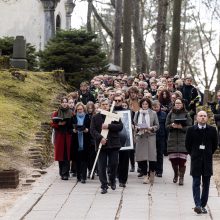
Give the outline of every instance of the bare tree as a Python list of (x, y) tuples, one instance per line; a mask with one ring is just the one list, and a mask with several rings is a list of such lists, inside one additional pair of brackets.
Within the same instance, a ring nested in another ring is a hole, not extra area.
[(131, 24), (132, 6), (132, 1), (130, 0), (124, 0), (124, 4), (123, 19), (123, 48), (122, 53), (123, 51), (122, 62), (122, 71), (128, 74), (132, 73), (131, 72), (131, 68), (130, 70), (131, 64)]
[(121, 62), (121, 40), (122, 22), (122, 0), (115, 0), (115, 22), (114, 39), (114, 64), (120, 66)]
[(152, 65), (151, 69), (156, 71), (159, 74), (163, 74), (164, 70), (165, 54), (165, 48), (166, 44), (165, 40), (166, 32), (166, 23), (168, 4), (168, 0), (158, 0), (158, 8), (157, 27), (157, 31), (155, 41), (155, 51)]
[(108, 34), (111, 38), (113, 38), (113, 34), (110, 28), (107, 26), (102, 18), (98, 13), (96, 9), (92, 3), (91, 1), (91, 6), (94, 14), (96, 18), (102, 26), (103, 28)]
[(170, 48), (169, 65), (169, 72), (172, 76), (176, 74), (177, 72), (178, 63), (180, 44), (180, 30), (181, 22), (180, 24), (181, 18), (181, 10), (182, 0), (174, 0), (173, 6), (173, 10), (172, 29), (171, 44)]
[(142, 70), (143, 54), (142, 49), (144, 44), (143, 43), (143, 32), (141, 32), (140, 19), (140, 1), (138, 0), (133, 0), (133, 14), (132, 18), (133, 22), (132, 21), (133, 31), (135, 52), (136, 62), (136, 69), (137, 73), (140, 73)]
[(91, 18), (92, 12), (92, 1), (94, 0), (87, 0), (88, 2), (87, 18), (87, 30), (88, 32), (92, 32)]

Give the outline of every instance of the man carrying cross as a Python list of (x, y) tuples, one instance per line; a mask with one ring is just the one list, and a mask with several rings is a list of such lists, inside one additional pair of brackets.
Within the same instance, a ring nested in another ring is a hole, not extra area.
[[(91, 134), (95, 140), (96, 149), (101, 142), (102, 145), (98, 160), (98, 169), (99, 177), (101, 184), (101, 193), (103, 194), (107, 193), (108, 186), (107, 173), (107, 166), (110, 174), (109, 179), (110, 185), (112, 190), (116, 190), (116, 177), (118, 162), (118, 158), (119, 150), (121, 146), (120, 143), (119, 132), (123, 129), (123, 125), (121, 120), (116, 121), (117, 117), (113, 117), (117, 114), (111, 112), (107, 113), (110, 109), (109, 100), (107, 99), (102, 99), (100, 102), (101, 112), (97, 114), (92, 118), (90, 130)], [(108, 131), (107, 138), (104, 138), (101, 133), (103, 133), (102, 130)], [(106, 121), (111, 122), (107, 124)], [(107, 118), (108, 116), (108, 120), (106, 120)]]

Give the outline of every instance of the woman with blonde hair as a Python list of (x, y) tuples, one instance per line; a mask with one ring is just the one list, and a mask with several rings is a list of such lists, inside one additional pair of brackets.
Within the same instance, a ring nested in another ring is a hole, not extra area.
[(81, 102), (80, 102), (76, 104), (75, 109), (75, 115), (73, 118), (73, 128), (74, 126), (73, 133), (73, 142), (76, 162), (77, 178), (78, 181), (81, 181), (81, 183), (86, 183), (87, 171), (88, 155), (88, 151), (90, 139), (89, 131), (90, 127), (90, 120), (88, 115), (86, 112), (86, 106)]

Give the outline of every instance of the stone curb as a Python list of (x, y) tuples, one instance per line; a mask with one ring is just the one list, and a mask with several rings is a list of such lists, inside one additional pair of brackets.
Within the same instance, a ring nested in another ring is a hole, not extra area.
[(50, 167), (46, 169), (47, 173), (43, 176), (36, 182), (31, 186), (33, 186), (32, 190), (25, 195), (24, 195), (17, 200), (12, 208), (7, 212), (5, 216), (2, 217), (2, 219), (7, 220), (20, 220), (24, 218), (41, 198), (55, 180), (58, 176), (58, 172), (57, 167), (54, 162)]

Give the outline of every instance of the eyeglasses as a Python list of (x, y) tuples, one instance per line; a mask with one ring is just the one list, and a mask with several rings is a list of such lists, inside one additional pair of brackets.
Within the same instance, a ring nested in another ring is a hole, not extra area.
[(179, 102), (177, 103), (174, 104), (184, 104)]
[(116, 102), (121, 102), (123, 100), (113, 100)]

